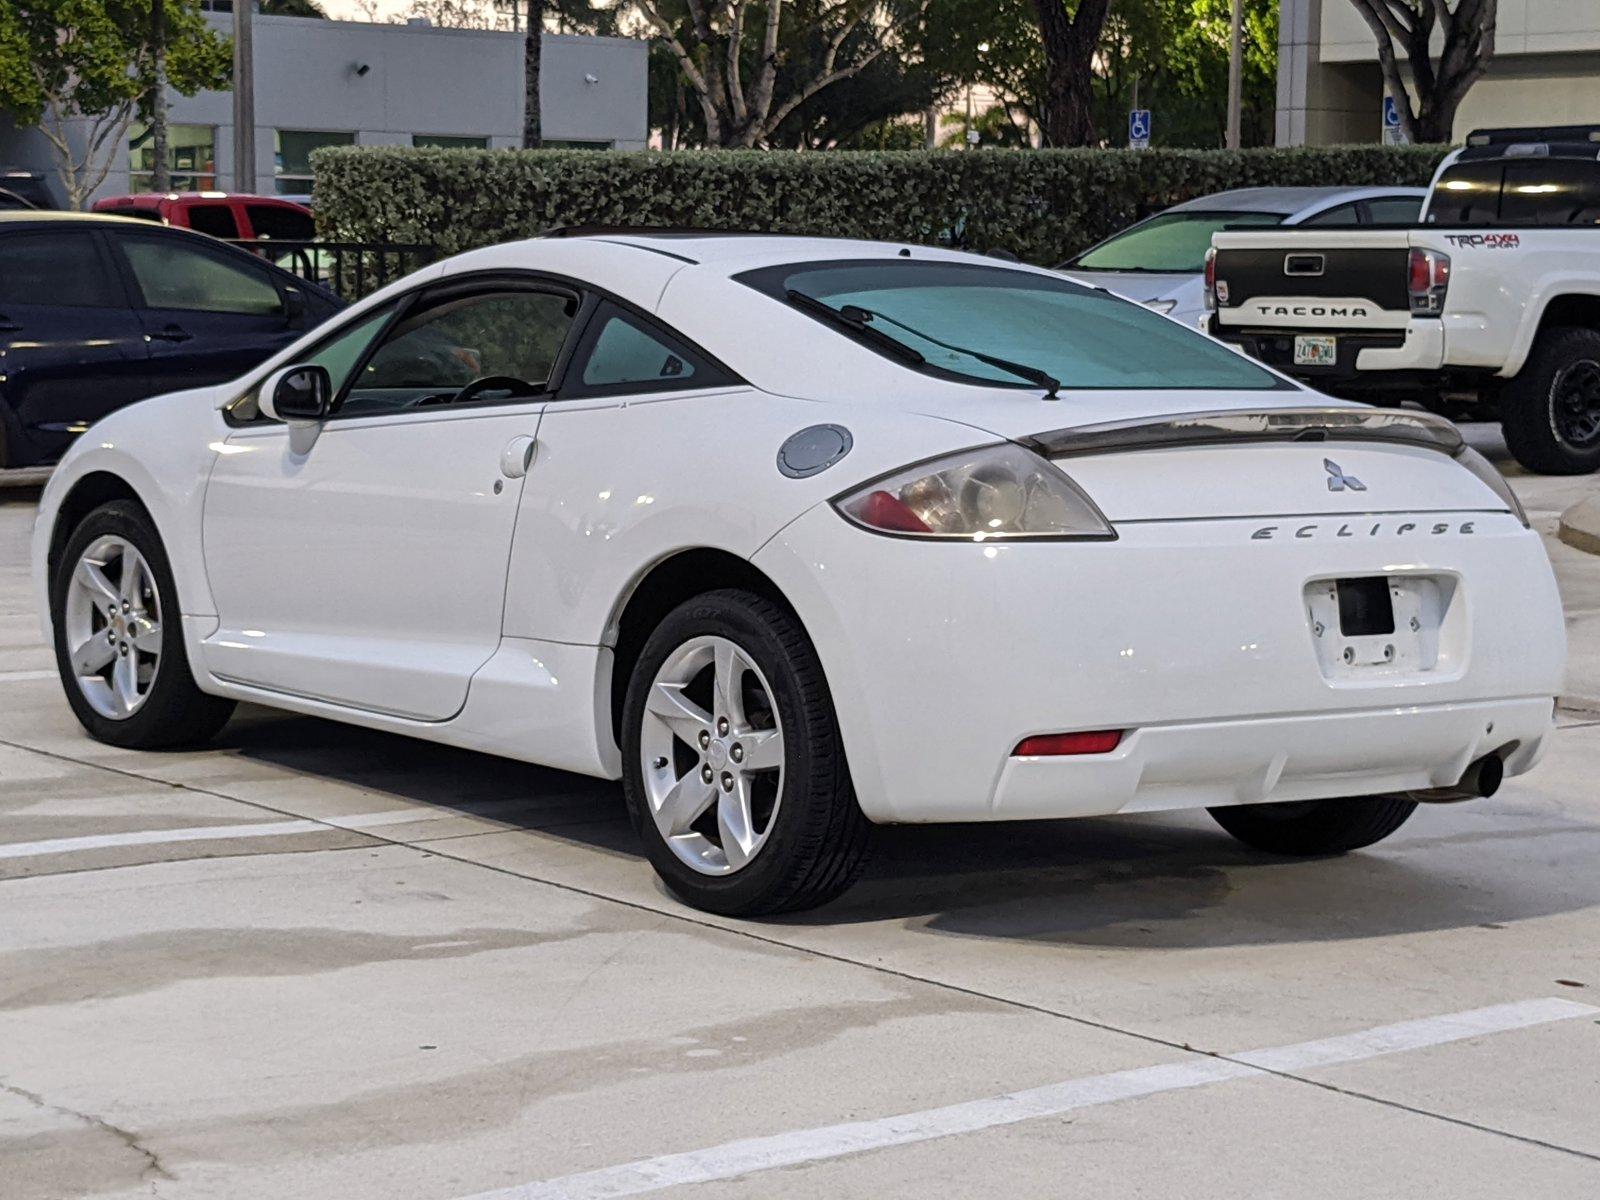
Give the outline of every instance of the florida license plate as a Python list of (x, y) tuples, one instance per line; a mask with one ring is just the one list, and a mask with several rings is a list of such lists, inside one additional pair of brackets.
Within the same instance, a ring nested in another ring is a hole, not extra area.
[(1337, 339), (1333, 336), (1311, 335), (1297, 335), (1294, 339), (1293, 358), (1294, 366), (1335, 366), (1337, 361)]

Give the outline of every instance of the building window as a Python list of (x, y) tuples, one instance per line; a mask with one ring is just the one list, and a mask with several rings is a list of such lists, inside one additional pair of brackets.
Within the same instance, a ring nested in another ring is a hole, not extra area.
[(304, 131), (277, 130), (275, 134), (275, 161), (276, 191), (280, 194), (302, 194), (311, 192), (313, 178), (309, 160), (312, 151), (325, 146), (346, 146), (355, 144), (355, 134), (350, 132)]
[[(215, 127), (207, 125), (168, 124), (168, 163), (171, 189), (175, 191), (203, 191), (216, 189), (215, 154)], [(133, 193), (152, 191), (156, 163), (153, 132), (147, 125), (134, 124), (129, 131), (129, 191)]]
[(609, 141), (571, 140), (560, 140), (544, 139), (541, 144), (544, 149), (567, 150), (609, 150), (613, 148), (613, 143)]
[(422, 134), (413, 134), (412, 145), (417, 148), (467, 149), (488, 149), (489, 137)]

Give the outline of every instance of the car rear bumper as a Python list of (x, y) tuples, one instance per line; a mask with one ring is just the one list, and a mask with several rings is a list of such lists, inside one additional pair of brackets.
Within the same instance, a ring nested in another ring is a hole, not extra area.
[(1471, 763), (1491, 753), (1500, 752), (1508, 775), (1527, 771), (1541, 755), (1554, 710), (1549, 696), (1473, 703), (1389, 707), (1367, 711), (1146, 726), (1135, 730), (1110, 754), (1076, 757), (1006, 759), (986, 814), (998, 819), (1093, 815), (1379, 794), (1455, 786)]
[[(924, 822), (1078, 815), (1405, 790), (1453, 784), (1474, 757), (1511, 744), (1508, 774), (1529, 767), (1551, 722), (1565, 661), (1565, 636), (1555, 582), (1539, 538), (1508, 513), (1419, 513), (1321, 522), (1314, 536), (1295, 538), (1296, 517), (1123, 522), (1112, 543), (936, 544), (877, 536), (850, 527), (824, 504), (793, 523), (754, 557), (796, 607), (816, 645), (834, 697), (860, 802), (874, 821)], [(1312, 581), (1377, 575), (1448, 580), (1445, 652), (1427, 668), (1344, 671), (1319, 651), (1307, 605)], [(1109, 728), (1129, 732), (1110, 754), (1043, 760), (1011, 757), (1022, 737)], [(1269, 523), (1280, 528), (1272, 539), (1252, 536)]]

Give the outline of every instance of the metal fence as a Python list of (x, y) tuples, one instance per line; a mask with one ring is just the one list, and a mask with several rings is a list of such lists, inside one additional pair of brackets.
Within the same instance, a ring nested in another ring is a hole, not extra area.
[(432, 262), (437, 255), (434, 247), (418, 244), (353, 242), (269, 240), (236, 240), (232, 243), (258, 255), (299, 277), (327, 288), (346, 301), (355, 301), (419, 268)]

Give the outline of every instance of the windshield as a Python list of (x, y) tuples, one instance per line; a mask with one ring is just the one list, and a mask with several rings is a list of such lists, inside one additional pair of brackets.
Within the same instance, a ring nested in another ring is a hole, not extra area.
[[(737, 280), (796, 307), (913, 370), (944, 377), (1026, 389), (1040, 386), (1018, 378), (1017, 366), (1058, 379), (1063, 389), (1119, 388), (1270, 389), (1292, 386), (1226, 347), (1140, 306), (1056, 276), (976, 263), (918, 261), (896, 258), (806, 263), (767, 268), (740, 275)], [(846, 305), (872, 313), (868, 331), (856, 328)], [(839, 313), (839, 319), (812, 310), (815, 301)]]
[(1285, 214), (1250, 212), (1219, 212), (1185, 211), (1159, 214), (1094, 247), (1064, 266), (1087, 270), (1172, 273), (1198, 273), (1203, 271), (1205, 256), (1213, 234), (1231, 225), (1279, 225), (1286, 219)]

